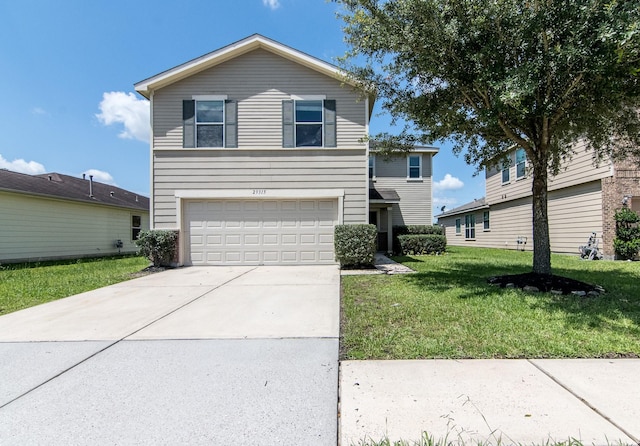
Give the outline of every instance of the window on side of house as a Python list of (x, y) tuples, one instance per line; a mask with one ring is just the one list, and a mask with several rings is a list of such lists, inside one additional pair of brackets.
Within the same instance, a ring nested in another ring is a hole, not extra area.
[(490, 212), (488, 211), (484, 211), (483, 216), (483, 229), (486, 231), (490, 230)]
[(295, 100), (294, 105), (295, 111), (294, 115), (295, 119), (295, 143), (296, 147), (323, 147), (323, 100)]
[(132, 234), (131, 238), (133, 242), (134, 241), (137, 240), (139, 235), (141, 231), (142, 225), (141, 216), (136, 215), (132, 215), (131, 218)]
[(457, 218), (455, 221), (455, 231), (456, 235), (461, 235), (461, 218)]
[(503, 166), (502, 173), (502, 184), (508, 184), (510, 181), (510, 167), (508, 166)]
[(516, 179), (524, 178), (526, 173), (526, 153), (524, 149), (521, 148), (517, 149), (515, 154), (516, 156)]
[(376, 175), (375, 172), (375, 157), (374, 155), (370, 155), (368, 161), (368, 175), (369, 179), (374, 179)]
[(412, 179), (422, 179), (422, 161), (421, 163), (422, 157), (419, 155), (409, 155), (407, 158), (407, 178)]
[(470, 214), (465, 216), (465, 238), (468, 239), (475, 239), (475, 216), (474, 214)]

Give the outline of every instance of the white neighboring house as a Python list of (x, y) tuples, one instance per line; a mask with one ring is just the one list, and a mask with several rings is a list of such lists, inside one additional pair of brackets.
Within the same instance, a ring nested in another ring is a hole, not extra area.
[[(573, 156), (564, 163), (559, 174), (549, 179), (548, 212), (551, 250), (556, 253), (579, 254), (579, 246), (586, 244), (591, 233), (596, 232), (601, 249), (607, 258), (614, 257), (613, 242), (615, 235), (614, 211), (625, 205), (636, 211), (640, 211), (640, 167), (634, 159), (621, 162), (605, 161), (596, 166), (592, 151), (587, 151), (583, 142), (575, 146)], [(492, 247), (533, 251), (532, 204), (532, 178), (524, 150), (516, 149), (509, 154), (510, 166), (499, 166), (486, 170), (486, 197), (445, 212), (437, 216), (438, 224), (445, 226), (448, 245)]]
[(39, 175), (28, 175), (0, 169), (0, 263), (26, 262), (112, 255), (120, 253), (135, 253), (137, 248), (134, 242), (140, 230), (149, 228), (149, 198), (120, 188), (97, 182), (89, 178), (85, 179), (54, 173)]

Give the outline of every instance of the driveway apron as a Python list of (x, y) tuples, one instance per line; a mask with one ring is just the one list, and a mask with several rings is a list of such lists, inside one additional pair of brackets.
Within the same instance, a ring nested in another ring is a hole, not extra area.
[(268, 445), (281, 444), (336, 445), (337, 439), (338, 338), (339, 324), (339, 269), (335, 266), (190, 267), (163, 272), (42, 305), (0, 317), (0, 445), (143, 444), (183, 444)]

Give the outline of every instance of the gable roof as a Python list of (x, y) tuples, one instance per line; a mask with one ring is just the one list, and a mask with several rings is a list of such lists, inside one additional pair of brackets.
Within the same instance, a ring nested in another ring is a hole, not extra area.
[[(357, 87), (356, 83), (349, 81), (345, 71), (334, 65), (258, 34), (254, 34), (246, 38), (194, 59), (134, 84), (136, 91), (149, 100), (153, 91), (171, 84), (246, 53), (258, 49), (264, 49), (299, 64), (353, 86)], [(375, 98), (373, 94), (369, 94), (371, 109)]]
[(0, 168), (0, 191), (17, 192), (38, 196), (42, 196), (103, 205), (140, 210), (149, 211), (149, 198), (117, 187), (94, 181), (56, 173), (51, 173), (39, 175), (31, 175), (14, 172)]
[(480, 209), (485, 209), (490, 207), (486, 202), (485, 197), (477, 199), (472, 202), (467, 203), (453, 209), (446, 211), (441, 214), (436, 216), (438, 219), (450, 216), (461, 214)]

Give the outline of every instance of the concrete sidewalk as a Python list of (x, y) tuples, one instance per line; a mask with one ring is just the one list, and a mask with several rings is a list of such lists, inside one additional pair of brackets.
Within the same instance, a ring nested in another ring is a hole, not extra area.
[(4, 445), (129, 445), (212, 445), (274, 445), (279, 444), (336, 445), (337, 439), (338, 338), (339, 316), (339, 272), (336, 266), (291, 267), (257, 267), (183, 268), (155, 274), (0, 317), (0, 443)]
[(414, 441), (419, 440), (425, 431), (436, 440), (447, 439), (447, 443), (462, 441), (469, 445), (485, 442), (492, 444), (544, 444), (577, 439), (588, 445), (639, 444), (640, 429), (640, 359), (596, 360), (436, 360), (414, 361), (345, 361), (341, 363), (340, 393), (341, 445), (359, 444), (364, 440), (382, 439)]

